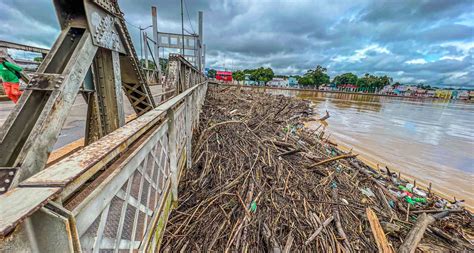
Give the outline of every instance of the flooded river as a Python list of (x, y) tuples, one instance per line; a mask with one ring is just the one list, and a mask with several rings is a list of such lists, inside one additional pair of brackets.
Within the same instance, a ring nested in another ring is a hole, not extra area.
[(272, 90), (272, 92), (310, 100), (316, 104), (315, 108), (320, 115), (324, 115), (326, 110), (331, 114), (327, 122), (326, 132), (337, 142), (354, 149), (355, 153), (360, 153), (372, 161), (381, 165), (398, 170), (404, 174), (420, 179), (425, 183), (431, 182), (434, 189), (466, 201), (470, 207), (474, 207), (474, 103), (460, 101), (424, 100), (352, 94), (324, 93), (301, 91), (278, 91)]

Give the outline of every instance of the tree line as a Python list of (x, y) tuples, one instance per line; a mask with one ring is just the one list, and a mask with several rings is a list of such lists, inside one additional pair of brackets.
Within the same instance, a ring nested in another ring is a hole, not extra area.
[[(271, 80), (275, 77), (275, 75), (272, 69), (268, 68), (260, 67), (261, 68), (238, 70), (233, 72), (232, 75), (233, 80), (239, 81), (244, 81), (245, 79), (245, 75), (248, 74), (251, 81), (260, 82), (266, 83)], [(215, 78), (216, 76), (217, 71), (215, 69), (212, 69), (208, 70), (208, 77), (211, 78)]]
[[(295, 77), (299, 84), (305, 86), (313, 86), (314, 88), (318, 88), (322, 85), (334, 84), (338, 88), (348, 84), (357, 86), (359, 90), (370, 92), (374, 92), (381, 89), (385, 86), (390, 84), (393, 82), (393, 78), (386, 75), (378, 76), (367, 73), (363, 76), (359, 77), (355, 74), (350, 72), (335, 76), (331, 81), (331, 79), (326, 70), (328, 69), (318, 64), (314, 69), (307, 70), (305, 74), (301, 76), (297, 75), (293, 76), (275, 75), (273, 69), (261, 67), (256, 69), (248, 69), (235, 71), (232, 75), (233, 79), (237, 81), (244, 81), (246, 73), (249, 75), (249, 79), (253, 81), (266, 83), (276, 77), (281, 77), (286, 78), (291, 77)], [(216, 70), (210, 69), (207, 74), (211, 78), (215, 78)], [(393, 84), (395, 85), (402, 85), (398, 82)]]

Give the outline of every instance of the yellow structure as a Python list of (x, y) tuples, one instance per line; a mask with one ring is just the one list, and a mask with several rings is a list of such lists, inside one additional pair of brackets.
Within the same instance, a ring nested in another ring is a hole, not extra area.
[(450, 99), (452, 95), (452, 91), (450, 90), (435, 90), (435, 97), (440, 98), (446, 99)]

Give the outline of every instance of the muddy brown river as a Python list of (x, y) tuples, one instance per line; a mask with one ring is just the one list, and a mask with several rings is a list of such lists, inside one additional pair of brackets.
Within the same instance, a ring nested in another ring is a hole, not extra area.
[(398, 170), (403, 174), (416, 178), (424, 183), (432, 182), (433, 189), (466, 201), (466, 205), (472, 208), (474, 204), (474, 103), (460, 101), (426, 100), (353, 94), (346, 94), (300, 91), (280, 91), (270, 90), (274, 94), (281, 94), (311, 100), (315, 105), (315, 109), (320, 115), (324, 115), (326, 110), (330, 112), (330, 117), (327, 121), (326, 132), (331, 135), (331, 139), (350, 148), (377, 164)]

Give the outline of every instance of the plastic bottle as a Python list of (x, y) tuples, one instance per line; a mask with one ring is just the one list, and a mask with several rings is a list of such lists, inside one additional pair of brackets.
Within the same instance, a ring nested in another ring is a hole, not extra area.
[(407, 196), (405, 196), (405, 201), (410, 204), (413, 205), (417, 202), (413, 201), (411, 197)]
[(426, 203), (427, 202), (425, 198), (420, 198), (416, 197), (411, 199), (414, 201), (420, 203)]

